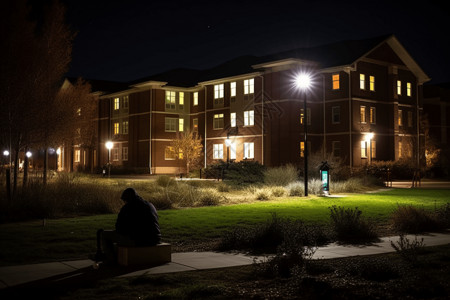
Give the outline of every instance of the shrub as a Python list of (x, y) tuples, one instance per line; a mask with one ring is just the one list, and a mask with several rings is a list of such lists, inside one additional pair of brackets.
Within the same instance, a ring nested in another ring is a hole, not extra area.
[(218, 193), (215, 189), (201, 189), (198, 194), (198, 201), (196, 202), (196, 206), (215, 206), (219, 204), (221, 199), (224, 197)]
[(396, 252), (402, 256), (405, 260), (413, 262), (417, 262), (418, 254), (423, 251), (425, 246), (423, 237), (419, 242), (416, 235), (414, 240), (410, 240), (402, 234), (400, 234), (399, 239), (395, 244), (392, 240), (391, 242), (391, 246), (395, 249)]
[(287, 185), (286, 188), (288, 190), (289, 196), (303, 196), (304, 194), (304, 183), (300, 182), (294, 182)]
[(289, 164), (284, 166), (267, 169), (264, 173), (264, 182), (269, 185), (278, 186), (285, 186), (292, 182), (295, 182), (297, 179), (297, 170), (293, 165)]
[(270, 188), (271, 192), (274, 197), (282, 197), (286, 194), (286, 190), (285, 188), (276, 186), (277, 187), (274, 187)]
[(438, 222), (432, 218), (431, 214), (423, 209), (416, 208), (411, 205), (398, 205), (396, 210), (392, 213), (391, 219), (394, 229), (399, 232), (406, 233), (418, 233), (422, 232), (435, 230), (440, 228)]
[(442, 228), (446, 228), (450, 227), (450, 203), (448, 203), (440, 207), (436, 212), (436, 216), (437, 220), (441, 226)]
[(167, 175), (161, 175), (157, 177), (156, 182), (159, 186), (164, 187), (168, 187), (176, 184), (176, 183), (175, 179)]
[(266, 188), (262, 188), (264, 189), (259, 189), (256, 194), (256, 199), (259, 200), (269, 200), (271, 195), (271, 193), (270, 189)]
[(331, 226), (335, 233), (338, 240), (349, 242), (360, 240), (373, 240), (377, 238), (377, 235), (374, 230), (372, 224), (361, 218), (362, 212), (356, 206), (355, 209), (332, 206), (329, 208), (330, 212)]
[(230, 186), (222, 182), (218, 184), (216, 188), (217, 188), (217, 191), (222, 192), (229, 192), (230, 190)]
[(318, 195), (322, 195), (323, 193), (322, 181), (319, 179), (313, 179), (308, 181), (308, 192), (309, 194)]

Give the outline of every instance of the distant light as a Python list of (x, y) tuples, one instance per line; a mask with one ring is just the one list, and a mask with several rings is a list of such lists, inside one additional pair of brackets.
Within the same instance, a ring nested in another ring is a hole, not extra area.
[(54, 148), (50, 148), (48, 149), (49, 153), (50, 154), (54, 154), (55, 153), (55, 149)]
[(113, 142), (111, 141), (107, 141), (105, 144), (106, 148), (109, 150), (111, 150), (113, 147)]
[(8, 150), (4, 150), (3, 153), (4, 156), (8, 156), (10, 154)]
[(61, 153), (61, 148), (59, 147), (56, 151), (56, 152), (59, 156)]
[(304, 90), (308, 89), (311, 85), (311, 78), (309, 74), (303, 73), (297, 76), (295, 80), (296, 86), (301, 89)]
[(33, 154), (29, 151), (28, 152), (27, 150), (26, 155), (29, 159), (32, 155)]

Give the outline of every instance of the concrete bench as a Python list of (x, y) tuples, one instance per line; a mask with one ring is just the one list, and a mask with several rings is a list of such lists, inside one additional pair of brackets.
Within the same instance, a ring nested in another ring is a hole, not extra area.
[(152, 265), (160, 265), (171, 261), (171, 244), (166, 243), (162, 243), (154, 246), (144, 246), (140, 247), (132, 246), (117, 246), (117, 253), (118, 255), (117, 260), (119, 265), (124, 266), (137, 265), (141, 264)]

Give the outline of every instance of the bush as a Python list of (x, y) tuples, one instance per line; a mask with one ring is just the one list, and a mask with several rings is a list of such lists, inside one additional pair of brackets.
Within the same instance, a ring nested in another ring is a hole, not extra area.
[(377, 238), (377, 234), (374, 230), (372, 225), (361, 217), (362, 213), (356, 206), (355, 209), (332, 206), (329, 208), (330, 212), (331, 226), (335, 233), (337, 239), (341, 241), (350, 242), (362, 240), (373, 240)]
[(264, 189), (259, 189), (256, 194), (256, 199), (259, 200), (269, 200), (271, 196), (271, 192), (270, 189), (266, 188), (262, 188)]
[(436, 212), (436, 216), (437, 220), (441, 226), (442, 228), (446, 228), (450, 227), (450, 203), (448, 203), (440, 207)]
[(218, 193), (215, 189), (201, 189), (198, 194), (199, 199), (196, 203), (196, 206), (215, 206), (219, 204), (221, 199), (223, 199), (223, 196)]
[(297, 179), (297, 170), (293, 165), (289, 164), (284, 166), (280, 167), (271, 168), (265, 171), (264, 174), (264, 182), (269, 185), (278, 186), (285, 186), (292, 182), (295, 182)]
[(283, 197), (286, 193), (286, 189), (282, 187), (273, 187), (271, 188), (270, 188), (272, 195), (272, 196), (277, 197)]
[(411, 205), (398, 205), (396, 210), (392, 213), (391, 219), (394, 229), (399, 232), (404, 233), (419, 233), (423, 232), (436, 230), (440, 229), (439, 223), (434, 219), (431, 214), (423, 209), (416, 208)]
[(293, 182), (286, 186), (289, 196), (304, 196), (304, 183), (300, 182)]
[(222, 178), (223, 174), (223, 179), (230, 181), (234, 184), (239, 185), (251, 184), (264, 182), (264, 173), (265, 167), (258, 162), (254, 161), (246, 160), (242, 160), (244, 161), (235, 162), (228, 164), (222, 161), (211, 165), (206, 168), (205, 171), (207, 178)]
[(391, 240), (391, 245), (395, 250), (398, 254), (399, 254), (406, 260), (412, 262), (417, 262), (418, 254), (423, 251), (425, 246), (423, 237), (419, 242), (416, 235), (414, 240), (412, 241), (403, 235), (405, 234), (400, 234), (399, 239), (400, 240), (395, 243)]
[(176, 180), (173, 178), (167, 175), (161, 175), (157, 177), (156, 182), (159, 186), (163, 187), (167, 187), (172, 186), (176, 184)]

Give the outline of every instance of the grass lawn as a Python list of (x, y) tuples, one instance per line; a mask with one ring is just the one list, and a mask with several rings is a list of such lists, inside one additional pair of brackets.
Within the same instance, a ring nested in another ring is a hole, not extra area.
[[(180, 209), (166, 210), (159, 211), (163, 240), (173, 243), (190, 242), (203, 242), (220, 237), (223, 232), (237, 225), (243, 226), (266, 221), (274, 213), (281, 217), (300, 219), (306, 222), (325, 224), (329, 221), (329, 207), (333, 205), (352, 208), (357, 207), (363, 212), (363, 216), (369, 217), (379, 223), (388, 223), (391, 214), (398, 204), (405, 204), (432, 210), (447, 203), (450, 198), (450, 190), (393, 189), (374, 193), (341, 195), (338, 197), (315, 197), (301, 198), (297, 197), (277, 198), (273, 200), (231, 205)], [(87, 255), (95, 252), (95, 233), (98, 228), (113, 228), (115, 223), (116, 215), (97, 215), (72, 218), (46, 220), (43, 227), (43, 220), (5, 224), (0, 224), (0, 265), (6, 265), (70, 259), (87, 258)]]

